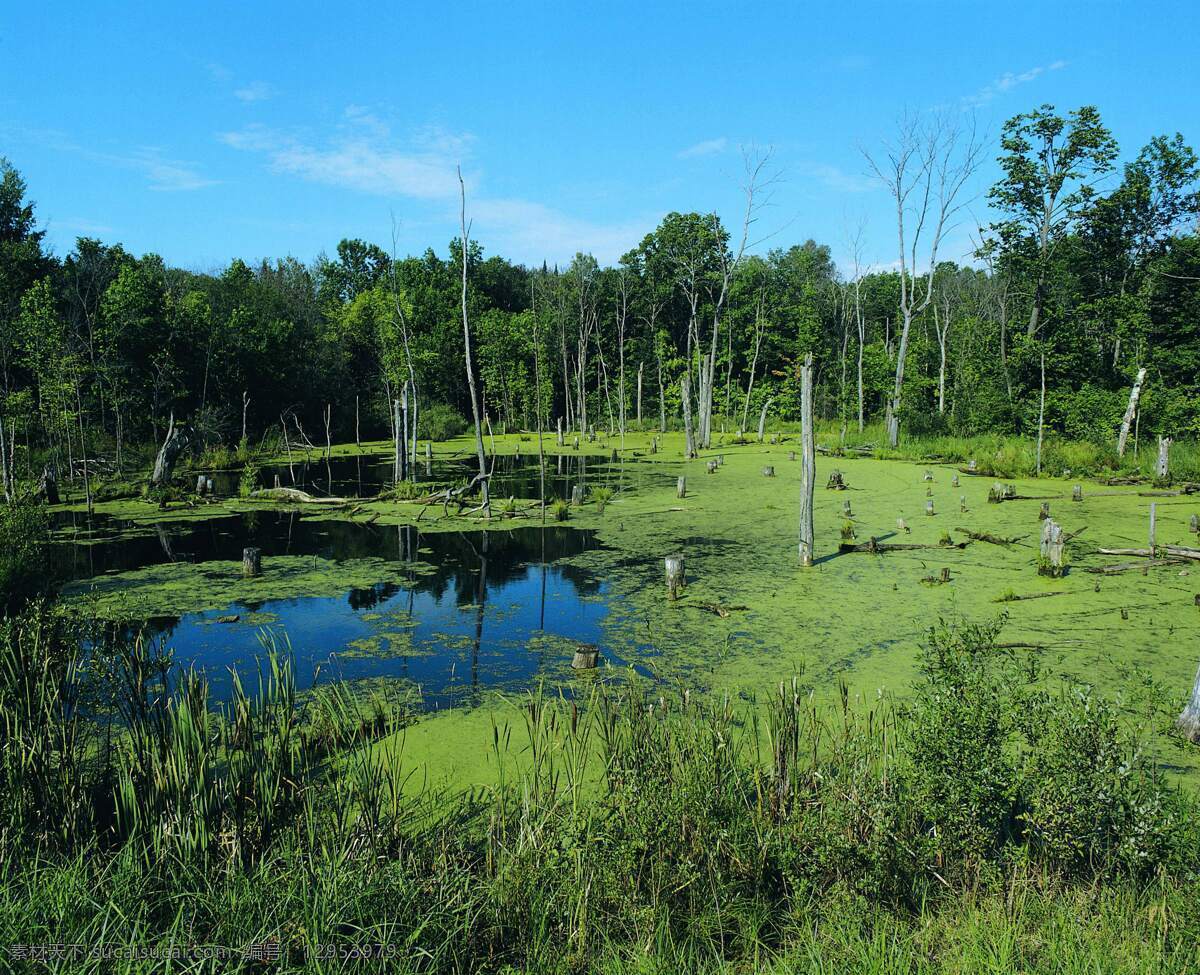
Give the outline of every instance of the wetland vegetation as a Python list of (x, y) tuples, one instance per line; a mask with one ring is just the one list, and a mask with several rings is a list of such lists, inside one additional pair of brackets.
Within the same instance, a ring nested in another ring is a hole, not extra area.
[[(0, 944), (238, 946), (230, 957), (186, 960), (182, 970), (281, 970), (497, 971), (1194, 971), (1200, 968), (1200, 465), (1198, 161), (1181, 137), (1160, 137), (1123, 160), (1096, 110), (1042, 107), (1005, 124), (992, 216), (971, 264), (940, 259), (940, 237), (984, 151), (974, 131), (905, 125), (896, 138), (914, 165), (871, 164), (902, 210), (924, 197), (896, 270), (840, 272), (829, 248), (812, 241), (751, 254), (746, 239), (773, 178), (769, 155), (747, 156), (746, 210), (732, 235), (715, 214), (673, 213), (611, 268), (582, 253), (564, 269), (487, 258), (463, 222), (447, 253), (400, 258), (358, 239), (307, 266), (291, 258), (200, 275), (84, 237), (64, 259), (48, 253), (18, 172), (5, 163), (0, 201), (0, 445), (4, 498), (0, 505)], [(107, 961), (23, 956), (52, 970), (110, 970)]]

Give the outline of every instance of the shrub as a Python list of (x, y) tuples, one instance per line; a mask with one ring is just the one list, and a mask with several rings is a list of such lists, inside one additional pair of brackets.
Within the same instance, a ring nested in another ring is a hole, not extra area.
[(49, 515), (44, 505), (35, 501), (0, 503), (0, 608), (9, 611), (18, 608), (31, 598), (46, 590), (48, 583), (44, 559), (49, 532)]
[(552, 506), (551, 511), (555, 521), (564, 522), (569, 519), (570, 511), (570, 504), (564, 500), (560, 499), (555, 501)]
[(239, 494), (244, 497), (248, 496), (260, 487), (260, 471), (256, 464), (248, 461), (243, 468), (239, 481)]
[(458, 411), (448, 405), (436, 404), (420, 412), (418, 423), (420, 437), (435, 441), (443, 441), (452, 439), (461, 435), (467, 430), (467, 421)]
[(589, 492), (591, 500), (597, 505), (598, 512), (602, 513), (608, 503), (614, 495), (613, 489), (605, 487), (592, 487)]

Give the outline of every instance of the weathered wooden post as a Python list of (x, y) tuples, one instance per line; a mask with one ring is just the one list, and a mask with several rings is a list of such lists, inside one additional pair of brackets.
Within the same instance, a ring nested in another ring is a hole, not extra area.
[(765, 427), (765, 423), (770, 402), (769, 397), (764, 403), (761, 412), (758, 427), (758, 432), (757, 439), (759, 443), (763, 442)]
[(584, 502), (584, 486), (578, 483), (572, 486), (571, 504), (575, 506), (581, 506)]
[(848, 499), (843, 502), (843, 515), (847, 518), (854, 518), (851, 503)]
[(951, 571), (949, 567), (942, 567), (940, 571), (940, 580), (943, 584), (951, 582)]
[(611, 452), (611, 457), (610, 459), (611, 463), (619, 463), (619, 454), (617, 449), (613, 448)]
[(598, 659), (598, 646), (590, 644), (579, 644), (576, 648), (573, 656), (572, 665), (573, 669), (595, 669)]
[(666, 582), (669, 600), (676, 600), (681, 592), (685, 587), (685, 572), (684, 559), (682, 555), (667, 556), (664, 561), (665, 565)]
[(207, 480), (204, 474), (200, 474), (197, 478), (195, 491), (197, 495), (202, 497), (204, 496), (207, 483)]
[(277, 472), (274, 477), (274, 487), (277, 489), (282, 487), (281, 478)]
[(432, 461), (432, 449), (431, 442), (427, 441), (425, 447), (425, 458), (427, 463)]
[(774, 477), (775, 473), (773, 465), (765, 465), (762, 469), (762, 475), (765, 477)]
[(243, 562), (242, 573), (244, 577), (256, 577), (261, 575), (261, 549), (257, 547), (245, 547), (243, 550)]
[(926, 492), (926, 497), (933, 497), (933, 492), (932, 485), (927, 485)]
[(557, 419), (557, 425), (556, 440), (557, 446), (562, 447), (564, 444), (563, 421), (561, 415)]
[(1152, 502), (1149, 507), (1149, 531), (1148, 535), (1151, 558), (1154, 554), (1156, 549), (1156, 511), (1157, 507), (1156, 503)]
[(1159, 437), (1158, 446), (1158, 455), (1156, 467), (1156, 477), (1159, 482), (1165, 484), (1170, 482), (1169, 459), (1169, 451), (1172, 441), (1170, 437)]
[(1192, 533), (1200, 533), (1200, 515), (1193, 514), (1190, 519), (1189, 528)]
[(686, 498), (686, 476), (680, 475), (677, 480), (677, 498)]
[(574, 450), (578, 450), (580, 446), (580, 439), (577, 433), (573, 438), (572, 446)]
[(925, 512), (926, 516), (930, 516), (931, 517), (935, 515), (934, 504), (933, 500), (926, 501)]
[(960, 496), (960, 513), (967, 513), (969, 509), (968, 510), (967, 500), (966, 496)]
[(796, 451), (789, 451), (788, 460), (794, 462), (796, 459)]
[(214, 491), (214, 480), (209, 476), (206, 480), (206, 494), (209, 496), (213, 496), (215, 492)]
[(1189, 701), (1177, 719), (1176, 726), (1179, 733), (1191, 741), (1200, 744), (1200, 669), (1198, 669), (1191, 696)]
[(1050, 506), (1049, 502), (1042, 502), (1039, 515), (1039, 519), (1044, 521), (1050, 517)]
[(1077, 484), (1073, 487), (1072, 494), (1072, 502), (1082, 502), (1083, 499), (1082, 486)]
[(802, 566), (812, 566), (814, 557), (814, 521), (813, 512), (815, 477), (815, 444), (813, 414), (813, 392), (812, 387), (813, 357), (811, 352), (806, 355), (801, 371), (801, 443), (802, 461), (799, 515), (799, 557)]
[(956, 473), (952, 475), (952, 487), (957, 488), (959, 487), (959, 475)]
[(649, 449), (650, 454), (656, 454), (658, 449), (658, 444), (657, 437), (651, 437), (650, 450)]
[(906, 523), (904, 518), (897, 518), (897, 528), (898, 532), (905, 533), (911, 532)]

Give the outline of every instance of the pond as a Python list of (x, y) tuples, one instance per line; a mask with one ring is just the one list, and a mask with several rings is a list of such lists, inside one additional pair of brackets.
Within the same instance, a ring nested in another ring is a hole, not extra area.
[[(390, 456), (376, 454), (333, 458), (328, 461), (312, 453), (306, 461), (298, 454), (293, 463), (276, 463), (260, 466), (259, 483), (270, 488), (277, 480), (282, 487), (297, 487), (319, 496), (372, 497), (393, 484), (394, 465)], [(547, 498), (569, 498), (573, 485), (602, 486), (618, 491), (672, 483), (672, 477), (654, 465), (632, 459), (614, 462), (599, 456), (557, 454), (546, 458), (545, 489)], [(539, 473), (535, 441), (523, 455), (504, 454), (489, 458), (493, 496), (532, 499), (539, 497)], [(478, 468), (475, 458), (465, 455), (428, 462), (419, 458), (414, 472), (418, 483), (455, 483), (469, 480)], [(225, 497), (238, 494), (241, 471), (210, 471), (216, 495)]]
[[(167, 643), (177, 664), (204, 668), (215, 700), (229, 697), (233, 668), (247, 687), (254, 687), (265, 636), (290, 645), (300, 688), (326, 681), (399, 678), (419, 689), (423, 707), (434, 709), (470, 701), (486, 688), (520, 689), (532, 685), (540, 674), (566, 673), (576, 643), (602, 644), (602, 624), (611, 607), (606, 584), (567, 560), (597, 546), (594, 533), (557, 526), (509, 530), (422, 533), (414, 526), (380, 527), (358, 522), (304, 518), (278, 511), (132, 531), (120, 523), (93, 522), (86, 542), (58, 542), (52, 554), (60, 576), (77, 580), (69, 590), (78, 597), (94, 586), (121, 585), (122, 574), (147, 566), (240, 560), (244, 545), (260, 546), (268, 572), (272, 556), (309, 555), (331, 560), (335, 579), (339, 561), (379, 558), (402, 568), (386, 582), (345, 589), (335, 595), (237, 601), (204, 612), (162, 615), (124, 625)], [(603, 649), (604, 660), (618, 667), (624, 661)]]

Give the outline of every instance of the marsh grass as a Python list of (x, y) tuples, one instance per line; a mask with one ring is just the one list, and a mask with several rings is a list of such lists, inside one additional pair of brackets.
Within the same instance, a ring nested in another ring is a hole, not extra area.
[[(935, 630), (921, 656), (923, 678), (909, 703), (856, 701), (844, 685), (834, 706), (820, 705), (798, 677), (758, 701), (714, 699), (631, 680), (572, 699), (536, 691), (514, 701), (510, 719), (491, 724), (495, 782), (467, 794), (445, 794), (414, 781), (404, 757), (403, 717), (328, 687), (312, 698), (297, 695), (285, 647), (268, 643), (254, 692), (237, 683), (229, 706), (212, 709), (202, 675), (178, 673), (161, 649), (136, 640), (107, 645), (102, 666), (81, 649), (77, 622), (49, 606), (0, 623), (0, 845), (0, 942), (279, 945), (282, 970), (361, 971), (350, 946), (388, 944), (388, 971), (856, 971), (1190, 971), (1198, 961), (1200, 845), (1194, 799), (1164, 785), (1112, 708), (1083, 689), (1049, 692), (1033, 661), (996, 648), (996, 627), (960, 624)], [(233, 960), (198, 971), (253, 970)], [(314, 957), (325, 944), (340, 946), (321, 964)]]

